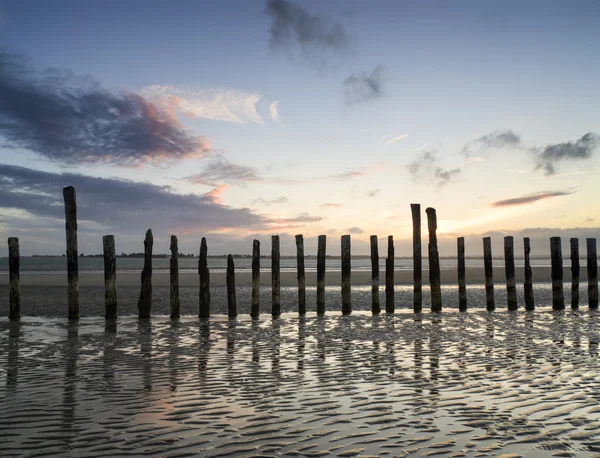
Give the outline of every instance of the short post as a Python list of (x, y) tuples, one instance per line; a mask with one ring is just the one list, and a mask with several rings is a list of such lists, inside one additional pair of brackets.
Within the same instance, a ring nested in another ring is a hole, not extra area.
[(79, 290), (78, 267), (77, 221), (76, 193), (74, 187), (70, 186), (63, 188), (63, 194), (65, 209), (66, 248), (68, 284), (68, 318), (71, 320), (79, 319)]
[(144, 245), (144, 264), (141, 276), (141, 290), (138, 302), (139, 318), (149, 318), (151, 315), (152, 291), (152, 261), (153, 239), (153, 235), (151, 229), (148, 229), (145, 236)]
[(199, 278), (199, 318), (208, 318), (210, 315), (210, 274), (207, 259), (207, 242), (205, 237), (202, 237), (200, 247), (198, 268)]
[(507, 298), (507, 302), (508, 310), (518, 310), (515, 273), (514, 250), (514, 240), (512, 236), (506, 236), (504, 240), (505, 275), (506, 276)]
[(553, 309), (564, 309), (563, 278), (563, 265), (562, 258), (561, 237), (550, 237), (551, 259), (551, 268), (552, 290)]
[(598, 308), (598, 284), (597, 261), (597, 253), (596, 238), (586, 238), (587, 246), (587, 261), (588, 283), (588, 302), (590, 308)]
[(321, 315), (325, 313), (325, 273), (326, 251), (326, 235), (318, 235), (317, 262), (317, 314)]
[(486, 296), (486, 307), (489, 312), (495, 309), (494, 289), (493, 274), (492, 256), (491, 239), (490, 237), (483, 237), (484, 263), (485, 284)]
[(466, 275), (465, 252), (465, 244), (464, 237), (458, 237), (457, 240), (457, 249), (458, 263), (457, 267), (458, 281), (459, 309), (461, 311), (465, 311), (467, 308), (466, 281)]
[(530, 260), (530, 238), (525, 236), (524, 241), (524, 283), (525, 305), (526, 310), (535, 310), (533, 291), (532, 270)]
[(272, 281), (272, 316), (276, 317), (281, 314), (280, 294), (280, 240), (278, 235), (274, 235), (272, 238), (271, 267)]
[(105, 283), (105, 319), (117, 319), (117, 302), (116, 279), (116, 259), (115, 240), (113, 235), (105, 235), (103, 238), (104, 275)]
[(579, 308), (579, 292), (580, 274), (580, 270), (579, 247), (578, 238), (570, 238), (570, 247), (571, 255), (570, 253), (571, 267), (572, 280), (571, 291), (571, 308)]
[(300, 315), (306, 315), (306, 304), (305, 275), (304, 252), (304, 248), (303, 235), (299, 234), (295, 236), (296, 241), (297, 255), (297, 269), (298, 291), (298, 311)]
[(394, 313), (395, 308), (394, 303), (394, 263), (395, 257), (393, 236), (389, 234), (388, 239), (388, 252), (386, 260), (386, 283), (385, 287), (386, 299), (386, 313)]
[(371, 256), (372, 278), (372, 314), (380, 314), (379, 289), (379, 261), (378, 244), (378, 240), (376, 235), (371, 235), (370, 238)]
[(429, 239), (428, 251), (429, 263), (429, 274), (431, 293), (431, 307), (432, 311), (441, 311), (442, 309), (439, 256), (436, 231), (437, 229), (437, 222), (436, 209), (429, 207), (426, 211), (428, 223)]
[(179, 280), (178, 271), (178, 257), (179, 253), (178, 246), (178, 240), (175, 235), (171, 235), (170, 244), (171, 257), (170, 260), (170, 304), (171, 312), (170, 317), (173, 319), (180, 318)]
[(15, 237), (10, 237), (8, 240), (9, 264), (9, 279), (10, 283), (9, 298), (9, 320), (19, 320), (21, 316), (20, 303), (20, 262), (19, 239)]
[(260, 292), (260, 241), (255, 239), (253, 242), (252, 267), (252, 294), (251, 317), (256, 318), (259, 316)]
[(237, 316), (237, 305), (236, 300), (235, 281), (234, 262), (233, 257), (230, 253), (227, 258), (227, 265), (226, 278), (227, 292), (228, 314), (229, 317), (232, 318)]
[(342, 302), (342, 314), (351, 314), (351, 235), (343, 235), (341, 238), (341, 258), (342, 278), (341, 282)]
[(421, 223), (420, 204), (411, 204), (411, 208), (413, 227), (413, 268), (414, 290), (414, 312), (420, 312), (422, 309), (422, 260), (421, 237)]

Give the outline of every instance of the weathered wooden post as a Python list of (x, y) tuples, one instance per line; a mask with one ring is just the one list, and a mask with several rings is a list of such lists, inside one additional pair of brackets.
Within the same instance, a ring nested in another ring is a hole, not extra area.
[(179, 250), (178, 249), (178, 240), (175, 235), (171, 235), (170, 244), (171, 257), (170, 260), (170, 304), (171, 312), (170, 317), (173, 319), (180, 318), (180, 309), (179, 286), (178, 263)]
[(587, 246), (587, 261), (588, 283), (588, 299), (589, 307), (594, 308), (598, 308), (598, 284), (597, 261), (597, 253), (596, 238), (586, 238)]
[(105, 319), (117, 319), (117, 302), (116, 279), (116, 259), (115, 240), (113, 235), (104, 235), (103, 240), (104, 276), (105, 282)]
[(199, 278), (199, 318), (208, 318), (210, 315), (210, 275), (207, 258), (207, 242), (205, 237), (202, 237), (200, 247), (198, 268)]
[(351, 235), (343, 235), (341, 238), (341, 258), (342, 278), (341, 282), (342, 302), (342, 314), (351, 314)]
[(280, 293), (280, 240), (278, 235), (274, 235), (272, 238), (271, 267), (272, 281), (272, 316), (276, 317), (281, 314)]
[(151, 315), (152, 291), (152, 262), (153, 240), (153, 235), (151, 229), (148, 229), (145, 236), (144, 245), (144, 264), (141, 276), (141, 290), (138, 302), (139, 318), (149, 318)]
[(260, 292), (260, 241), (255, 239), (253, 242), (252, 269), (252, 294), (251, 317), (256, 318), (259, 316)]
[(19, 320), (21, 316), (20, 303), (20, 262), (19, 239), (15, 237), (10, 237), (8, 240), (9, 264), (9, 280), (10, 284), (9, 295), (9, 320)]
[(550, 237), (551, 259), (551, 268), (552, 290), (553, 309), (564, 309), (563, 278), (563, 265), (562, 258), (561, 237)]
[(494, 290), (492, 258), (491, 237), (483, 237), (484, 263), (485, 284), (486, 296), (486, 307), (488, 311), (494, 310), (495, 308)]
[(68, 317), (70, 320), (75, 319), (79, 319), (79, 290), (78, 267), (77, 221), (76, 193), (74, 187), (71, 186), (63, 188), (63, 194), (65, 209), (66, 248), (68, 284)]
[(300, 315), (306, 315), (306, 309), (305, 272), (304, 255), (304, 248), (303, 235), (299, 234), (295, 236), (296, 240), (297, 256), (297, 269), (298, 291), (298, 310)]
[(227, 258), (227, 265), (226, 278), (227, 292), (228, 314), (229, 318), (237, 317), (237, 305), (236, 300), (235, 281), (234, 262), (233, 257), (230, 253)]
[(372, 278), (372, 314), (380, 314), (379, 288), (379, 261), (378, 244), (378, 240), (376, 235), (371, 235), (370, 238), (371, 256)]
[(429, 241), (428, 249), (429, 267), (429, 274), (431, 293), (431, 307), (432, 311), (442, 311), (442, 305), (439, 256), (436, 231), (437, 229), (437, 220), (436, 211), (434, 208), (428, 207), (426, 211), (428, 223)]
[(325, 273), (326, 251), (326, 235), (318, 235), (317, 262), (317, 314), (320, 315), (325, 313)]
[(570, 247), (571, 255), (570, 253), (571, 267), (572, 280), (571, 291), (571, 308), (579, 308), (579, 292), (580, 274), (580, 270), (579, 247), (578, 238), (570, 238)]
[(395, 308), (394, 303), (394, 265), (395, 257), (393, 236), (389, 234), (388, 239), (388, 252), (386, 260), (386, 283), (385, 287), (386, 299), (386, 313), (394, 313)]
[(525, 305), (526, 310), (535, 310), (533, 291), (532, 272), (530, 261), (530, 238), (525, 236), (524, 241), (524, 283)]
[(507, 299), (508, 310), (518, 310), (515, 273), (514, 250), (514, 240), (512, 236), (506, 236), (504, 240), (505, 275), (506, 277)]
[(422, 309), (422, 261), (421, 238), (421, 223), (420, 204), (411, 204), (411, 208), (413, 227), (413, 268), (414, 290), (414, 312), (420, 312)]
[(459, 310), (463, 311), (467, 309), (466, 281), (466, 275), (465, 252), (465, 246), (464, 237), (458, 237), (457, 240), (457, 249), (458, 261), (457, 268), (458, 280), (458, 284), (459, 292), (458, 290), (459, 300)]

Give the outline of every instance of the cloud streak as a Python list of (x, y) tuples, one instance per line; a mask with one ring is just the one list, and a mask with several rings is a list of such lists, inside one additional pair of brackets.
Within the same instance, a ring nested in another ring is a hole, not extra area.
[(409, 136), (407, 135), (409, 134), (403, 134), (386, 141), (386, 142), (384, 146), (387, 146), (392, 144)]
[(558, 190), (556, 191), (546, 191), (527, 195), (509, 199), (498, 201), (491, 203), (491, 207), (502, 207), (524, 205), (531, 204), (540, 200), (561, 196), (571, 195), (576, 191), (564, 191)]
[(579, 139), (575, 141), (553, 144), (548, 145), (542, 148), (530, 148), (534, 155), (536, 162), (536, 169), (542, 169), (546, 175), (551, 175), (555, 174), (558, 163), (563, 162), (582, 160), (591, 158), (594, 151), (598, 148), (600, 141), (600, 135), (591, 132), (584, 135)]
[(369, 72), (355, 73), (346, 78), (343, 83), (344, 89), (344, 97), (347, 105), (351, 106), (377, 100), (385, 95), (384, 86), (386, 81), (385, 76), (386, 71), (385, 67), (379, 65)]
[(461, 168), (447, 169), (442, 168), (439, 164), (439, 158), (436, 151), (424, 151), (413, 161), (407, 165), (407, 170), (413, 179), (417, 181), (432, 181), (437, 187), (442, 187), (446, 185), (458, 176), (461, 172)]

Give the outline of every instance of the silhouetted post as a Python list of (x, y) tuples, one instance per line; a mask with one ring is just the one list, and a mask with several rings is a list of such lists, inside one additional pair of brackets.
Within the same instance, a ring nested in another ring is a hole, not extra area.
[(457, 268), (458, 280), (458, 284), (459, 292), (458, 290), (459, 300), (459, 310), (463, 311), (467, 309), (466, 281), (465, 249), (464, 236), (457, 238), (457, 247), (458, 263)]
[(492, 258), (491, 237), (483, 237), (484, 263), (485, 284), (486, 296), (486, 308), (490, 311), (495, 309), (494, 289), (493, 274)]
[(524, 283), (525, 305), (526, 310), (535, 310), (533, 291), (532, 274), (532, 270), (530, 262), (530, 238), (525, 236), (524, 241)]
[(552, 290), (553, 309), (564, 309), (563, 278), (563, 264), (562, 260), (561, 237), (550, 237), (551, 259), (551, 268)]
[(178, 240), (175, 235), (171, 235), (170, 249), (171, 253), (170, 264), (170, 305), (171, 311), (170, 318), (180, 318), (180, 308), (179, 287), (178, 264), (178, 257), (179, 253), (178, 248)]
[(413, 307), (415, 312), (420, 312), (422, 309), (422, 261), (421, 238), (421, 223), (420, 204), (411, 204), (411, 208), (413, 227), (413, 267), (414, 289), (414, 303)]
[(506, 277), (507, 299), (508, 310), (518, 310), (515, 273), (514, 250), (514, 240), (512, 236), (505, 236), (504, 241), (505, 274)]
[(305, 275), (304, 254), (304, 250), (303, 235), (299, 234), (295, 236), (296, 240), (297, 256), (297, 262), (298, 298), (299, 314), (302, 315), (306, 314), (306, 306)]
[(393, 236), (389, 234), (388, 239), (388, 252), (386, 260), (386, 284), (385, 288), (386, 296), (386, 313), (394, 313), (394, 261), (395, 257)]
[(571, 253), (570, 257), (571, 263), (572, 285), (571, 290), (571, 308), (579, 308), (579, 294), (580, 272), (579, 246), (578, 242), (578, 238), (570, 238), (570, 247)]
[(278, 235), (274, 235), (272, 238), (271, 267), (272, 273), (272, 316), (278, 316), (281, 314), (280, 293), (280, 241)]
[(9, 279), (10, 283), (9, 296), (9, 320), (19, 320), (21, 316), (20, 305), (20, 274), (19, 270), (20, 266), (19, 239), (15, 237), (10, 237), (8, 240), (9, 262)]
[(598, 284), (597, 261), (597, 253), (596, 238), (586, 238), (587, 246), (587, 261), (588, 283), (588, 299), (589, 307), (594, 308), (598, 308)]
[(372, 314), (380, 314), (379, 289), (379, 261), (378, 244), (378, 240), (376, 235), (370, 235), (371, 256), (372, 276)]
[(260, 290), (260, 241), (255, 239), (253, 242), (252, 269), (252, 294), (251, 317), (255, 318), (259, 316)]
[(234, 262), (233, 257), (230, 253), (227, 258), (227, 265), (226, 278), (227, 292), (228, 314), (229, 317), (232, 318), (237, 316), (237, 305), (236, 300), (235, 281)]
[(326, 235), (318, 235), (317, 262), (317, 314), (325, 314), (325, 272), (326, 250)]
[(207, 259), (207, 243), (205, 237), (202, 237), (201, 241), (198, 266), (199, 280), (199, 318), (208, 318), (210, 315), (210, 276)]
[(70, 186), (63, 188), (63, 194), (65, 209), (66, 248), (68, 283), (68, 319), (79, 319), (79, 290), (78, 267), (77, 221), (76, 194), (74, 187)]
[(351, 314), (351, 235), (343, 235), (341, 238), (341, 258), (342, 278), (341, 282), (342, 302), (342, 314)]
[(437, 228), (437, 222), (436, 209), (429, 207), (426, 211), (428, 223), (429, 239), (428, 251), (429, 265), (429, 274), (431, 293), (431, 307), (432, 311), (442, 311), (442, 306), (439, 257), (436, 232)]
[(104, 275), (105, 283), (105, 319), (117, 319), (117, 302), (116, 279), (116, 259), (115, 240), (113, 235), (105, 235), (103, 238)]
[(141, 290), (138, 302), (139, 318), (149, 318), (151, 315), (152, 291), (152, 262), (153, 240), (153, 235), (151, 229), (148, 229), (145, 236), (144, 245), (144, 264), (141, 276)]

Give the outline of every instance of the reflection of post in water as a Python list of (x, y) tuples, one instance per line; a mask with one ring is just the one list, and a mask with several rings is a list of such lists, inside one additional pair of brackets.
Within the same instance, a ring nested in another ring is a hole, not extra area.
[(518, 329), (520, 320), (519, 316), (513, 313), (508, 313), (502, 317), (507, 319), (507, 325), (505, 326), (506, 332), (505, 344), (506, 348), (506, 357), (513, 361), (517, 361), (517, 355), (520, 345), (520, 340), (518, 336)]
[(325, 317), (319, 316), (318, 315), (316, 324), (317, 328), (316, 339), (317, 337), (317, 355), (318, 359), (324, 361), (326, 356), (325, 333), (326, 324), (325, 321)]
[(485, 367), (488, 372), (492, 371), (493, 367), (493, 361), (494, 339), (494, 314), (488, 312), (485, 316), (486, 320), (486, 331), (485, 340), (487, 348), (486, 352), (486, 357), (485, 359), (486, 363)]
[(76, 401), (77, 376), (76, 372), (77, 368), (78, 348), (78, 332), (79, 322), (70, 320), (68, 324), (67, 333), (67, 340), (65, 344), (65, 373), (64, 380), (63, 403), (62, 415), (63, 425), (62, 429), (66, 436), (67, 443), (70, 444), (74, 438), (74, 424)]
[(260, 325), (260, 321), (256, 320), (252, 320), (251, 326), (252, 328), (252, 340), (251, 344), (252, 348), (252, 361), (256, 363), (260, 362), (259, 339), (260, 338), (259, 333)]
[(442, 316), (431, 315), (432, 325), (432, 329), (429, 342), (430, 374), (430, 381), (431, 385), (430, 392), (432, 394), (439, 395), (439, 389), (437, 384), (439, 369), (440, 354), (442, 350), (442, 343), (441, 339), (442, 331)]
[(199, 331), (198, 356), (198, 368), (199, 374), (203, 379), (206, 375), (206, 371), (208, 364), (208, 357), (210, 346), (210, 324), (208, 320), (202, 319), (199, 324)]
[(237, 323), (238, 322), (230, 320), (228, 323), (227, 334), (226, 350), (228, 370), (233, 367), (233, 362), (235, 350), (235, 334)]
[(298, 325), (298, 336), (297, 359), (297, 369), (301, 377), (303, 376), (304, 368), (304, 355), (305, 349), (306, 327), (306, 320), (303, 316), (299, 318)]
[(534, 329), (535, 312), (531, 311), (527, 311), (525, 315), (525, 328), (526, 326), (525, 337), (524, 346), (523, 346), (525, 353), (525, 360), (528, 367), (532, 365), (536, 362), (534, 347), (533, 329)]
[(459, 314), (458, 317), (459, 322), (458, 329), (458, 354), (455, 355), (457, 364), (461, 372), (465, 371), (466, 366), (467, 352), (468, 349), (467, 342), (470, 337), (471, 329), (468, 327), (469, 323), (469, 316), (464, 314)]
[(276, 375), (276, 379), (279, 379), (280, 371), (280, 354), (281, 332), (281, 324), (280, 320), (273, 320), (272, 323), (273, 332), (272, 337), (272, 345), (273, 343), (272, 353), (271, 370), (274, 375)]
[(423, 393), (422, 381), (423, 377), (422, 366), (423, 368), (423, 351), (422, 328), (421, 315), (415, 315), (414, 319), (417, 330), (416, 337), (413, 343), (414, 357), (414, 371), (415, 391), (418, 395)]
[(380, 327), (380, 316), (374, 316), (371, 321), (372, 325), (372, 334), (373, 338), (372, 343), (373, 343), (372, 352), (373, 356), (372, 357), (371, 367), (374, 373), (378, 372), (382, 366), (379, 364), (380, 350), (380, 334), (381, 336)]
[(142, 359), (142, 367), (143, 385), (145, 391), (152, 391), (152, 324), (150, 319), (139, 319), (138, 324), (138, 333), (140, 340), (140, 355)]
[(559, 368), (561, 367), (561, 361), (563, 356), (565, 344), (565, 316), (563, 312), (554, 310), (552, 312), (554, 321), (553, 328), (555, 329), (555, 333), (552, 340), (556, 347), (556, 351), (552, 351), (548, 358), (552, 366)]
[(104, 374), (103, 376), (107, 385), (107, 391), (112, 393), (116, 391), (114, 384), (114, 369), (117, 357), (115, 349), (116, 347), (116, 343), (117, 321), (114, 319), (107, 319), (105, 322), (104, 341), (103, 364)]
[(12, 393), (16, 392), (18, 377), (18, 367), (19, 341), (21, 334), (21, 324), (17, 321), (11, 321), (8, 323), (9, 327), (7, 361), (6, 383), (7, 391)]
[(169, 351), (169, 359), (170, 381), (170, 388), (172, 392), (177, 391), (178, 365), (179, 341), (179, 335), (181, 328), (181, 323), (178, 321), (171, 321), (170, 326)]
[[(396, 359), (394, 342), (391, 340), (386, 340), (385, 345), (385, 351), (387, 355), (387, 359), (386, 364), (388, 367), (389, 373), (392, 377), (395, 373)], [(385, 334), (390, 335), (393, 331), (395, 327), (395, 323), (393, 315), (387, 315), (384, 317), (386, 326), (386, 330)]]

